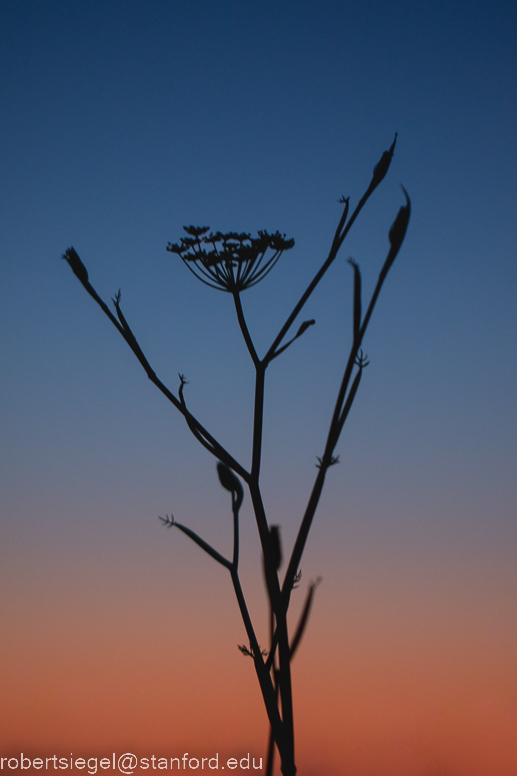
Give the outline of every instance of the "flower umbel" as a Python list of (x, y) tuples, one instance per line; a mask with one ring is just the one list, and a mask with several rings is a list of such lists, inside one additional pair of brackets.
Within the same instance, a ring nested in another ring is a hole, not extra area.
[(180, 244), (169, 243), (166, 250), (178, 254), (195, 276), (208, 286), (231, 293), (240, 292), (257, 284), (272, 270), (283, 252), (294, 246), (294, 239), (286, 239), (285, 235), (278, 232), (271, 234), (266, 231), (259, 231), (256, 238), (247, 233), (227, 232), (209, 232), (209, 227), (184, 226), (184, 230), (188, 236), (180, 238)]

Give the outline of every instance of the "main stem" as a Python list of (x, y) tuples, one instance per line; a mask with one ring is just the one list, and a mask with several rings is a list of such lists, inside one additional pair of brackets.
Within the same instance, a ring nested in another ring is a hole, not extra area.
[(252, 462), (249, 486), (263, 551), (266, 582), (271, 608), (276, 621), (278, 636), (279, 662), (278, 681), (282, 712), (282, 735), (280, 741), (272, 730), (280, 753), (282, 773), (286, 776), (294, 776), (296, 769), (294, 757), (294, 727), (290, 662), (290, 652), (287, 623), (287, 608), (283, 605), (278, 575), (272, 562), (272, 552), (269, 528), (262, 499), (259, 482), (262, 449), (265, 373), (267, 366), (262, 362), (255, 362), (256, 374)]

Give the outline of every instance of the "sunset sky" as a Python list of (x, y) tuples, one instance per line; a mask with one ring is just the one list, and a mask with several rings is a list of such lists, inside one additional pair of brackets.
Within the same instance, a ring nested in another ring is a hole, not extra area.
[[(268, 726), (251, 660), (236, 649), (247, 640), (227, 573), (177, 530), (166, 531), (157, 516), (171, 513), (225, 553), (231, 553), (231, 501), (218, 482), (214, 460), (193, 438), (180, 415), (148, 380), (135, 357), (59, 256), (73, 244), (106, 302), (121, 288), (123, 310), (155, 370), (175, 393), (183, 372), (189, 408), (246, 467), (250, 461), (253, 370), (229, 295), (204, 287), (165, 246), (180, 239), (185, 223), (226, 231), (279, 230), (297, 242), (262, 284), (243, 293), (243, 305), (260, 355), (264, 354), (298, 298), (327, 255), (341, 212), (338, 198), (349, 195), (353, 207), (369, 184), (373, 168), (398, 132), (392, 167), (301, 316), (317, 321), (268, 371), (262, 487), (270, 522), (281, 525), (286, 554), (292, 545), (323, 447), (351, 339), (353, 276), (347, 257), (360, 263), (367, 300), (388, 249), (388, 232), (408, 189), (413, 207), (407, 238), (388, 278), (363, 346), (370, 359), (311, 533), (293, 606), (294, 623), (309, 582), (321, 576), (309, 629), (293, 664), (298, 776), (514, 776), (517, 771), (517, 134), (517, 5), (511, 1), (180, 0), (1, 0), (1, 81), (2, 228), (0, 236), (1, 396), (1, 578), (0, 757), (103, 757), (130, 751), (140, 756), (264, 756)], [(247, 494), (242, 509), (242, 580), (262, 644), (268, 632), (258, 539)]]

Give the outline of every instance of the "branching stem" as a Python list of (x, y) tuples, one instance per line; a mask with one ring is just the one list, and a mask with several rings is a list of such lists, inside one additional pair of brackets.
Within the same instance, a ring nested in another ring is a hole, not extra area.
[[(185, 227), (188, 236), (181, 239), (181, 245), (169, 243), (168, 250), (178, 254), (194, 274), (207, 285), (231, 292), (240, 329), (256, 372), (251, 463), (250, 471), (237, 461), (209, 432), (188, 409), (184, 394), (185, 379), (181, 374), (178, 397), (173, 394), (157, 376), (143, 352), (120, 306), (120, 290), (114, 298), (116, 317), (89, 282), (88, 272), (74, 249), (70, 247), (63, 256), (84, 287), (124, 338), (151, 381), (183, 416), (191, 432), (204, 448), (219, 460), (221, 484), (232, 492), (233, 532), (233, 553), (231, 562), (192, 530), (170, 518), (162, 519), (168, 527), (176, 526), (216, 561), (229, 570), (250, 647), (242, 650), (252, 656), (271, 728), (267, 762), (267, 776), (271, 776), (275, 743), (280, 755), (282, 773), (286, 776), (295, 776), (294, 739), (294, 722), (290, 664), (305, 630), (317, 583), (311, 583), (295, 634), (290, 644), (287, 617), (292, 591), (299, 576), (300, 563), (323, 489), (328, 469), (339, 460), (335, 449), (358, 390), (367, 361), (360, 348), (383, 284), (404, 239), (410, 214), (410, 201), (405, 188), (406, 206), (401, 209), (389, 233), (390, 247), (363, 320), (361, 301), (361, 274), (356, 262), (350, 259), (354, 272), (353, 339), (330, 423), (325, 447), (292, 551), (282, 586), (278, 576), (278, 550), (273, 544), (260, 488), (266, 370), (270, 363), (300, 337), (315, 320), (304, 321), (294, 336), (284, 342), (289, 331), (308, 300), (336, 258), (350, 229), (368, 200), (389, 170), (397, 135), (374, 169), (371, 182), (349, 217), (349, 198), (342, 198), (343, 210), (327, 257), (301, 296), (262, 359), (258, 355), (245, 318), (239, 292), (255, 284), (269, 273), (283, 251), (292, 247), (295, 242), (278, 233), (259, 232), (258, 238), (236, 233), (207, 235), (208, 227)], [(263, 554), (265, 577), (270, 606), (270, 652), (264, 660), (246, 603), (239, 576), (239, 511), (243, 494), (241, 483), (233, 475), (232, 470), (248, 484)], [(264, 260), (267, 249), (274, 251), (268, 260)], [(213, 245), (206, 253), (208, 243)]]

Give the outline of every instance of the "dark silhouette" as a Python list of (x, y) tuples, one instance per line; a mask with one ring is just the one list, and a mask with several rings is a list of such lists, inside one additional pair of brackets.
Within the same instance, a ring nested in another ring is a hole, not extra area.
[[(301, 581), (300, 562), (329, 468), (339, 461), (335, 450), (368, 361), (361, 348), (362, 342), (382, 286), (404, 240), (410, 215), (410, 198), (403, 187), (406, 204), (401, 207), (389, 233), (390, 246), (372, 296), (363, 317), (360, 268), (353, 259), (349, 259), (354, 275), (353, 324), (352, 343), (330, 423), (325, 448), (318, 460), (315, 480), (282, 583), (278, 574), (283, 557), (279, 527), (269, 525), (264, 508), (259, 480), (261, 464), (265, 375), (268, 366), (313, 324), (314, 320), (303, 321), (295, 334), (284, 341), (310, 296), (336, 258), (349, 231), (366, 202), (388, 172), (396, 142), (396, 134), (393, 143), (375, 166), (370, 184), (349, 217), (349, 197), (340, 199), (343, 211), (327, 257), (289, 316), (265, 355), (261, 358), (257, 353), (244, 316), (240, 294), (261, 280), (273, 269), (283, 252), (292, 248), (295, 242), (279, 233), (259, 232), (256, 238), (247, 233), (211, 233), (208, 227), (184, 226), (186, 234), (177, 244), (169, 243), (167, 250), (179, 255), (188, 268), (205, 284), (232, 295), (239, 325), (256, 372), (252, 457), (251, 469), (247, 469), (222, 446), (187, 408), (184, 391), (187, 381), (181, 373), (178, 395), (173, 394), (156, 375), (141, 349), (121, 309), (119, 291), (113, 299), (115, 315), (90, 284), (87, 271), (75, 250), (69, 247), (63, 256), (86, 290), (102, 309), (129, 345), (150, 379), (184, 417), (192, 434), (218, 460), (217, 471), (221, 485), (230, 492), (234, 534), (232, 559), (226, 558), (194, 532), (171, 517), (160, 518), (168, 528), (175, 526), (229, 571), (249, 643), (239, 646), (240, 652), (252, 658), (269, 720), (270, 730), (266, 774), (272, 774), (275, 746), (279, 753), (283, 776), (295, 776), (294, 729), (290, 665), (304, 633), (319, 580), (310, 583), (303, 610), (293, 636), (289, 635), (287, 618), (292, 590)], [(263, 553), (263, 566), (270, 611), (269, 650), (261, 649), (249, 612), (239, 578), (239, 511), (245, 494), (239, 476), (246, 484), (250, 493)]]

